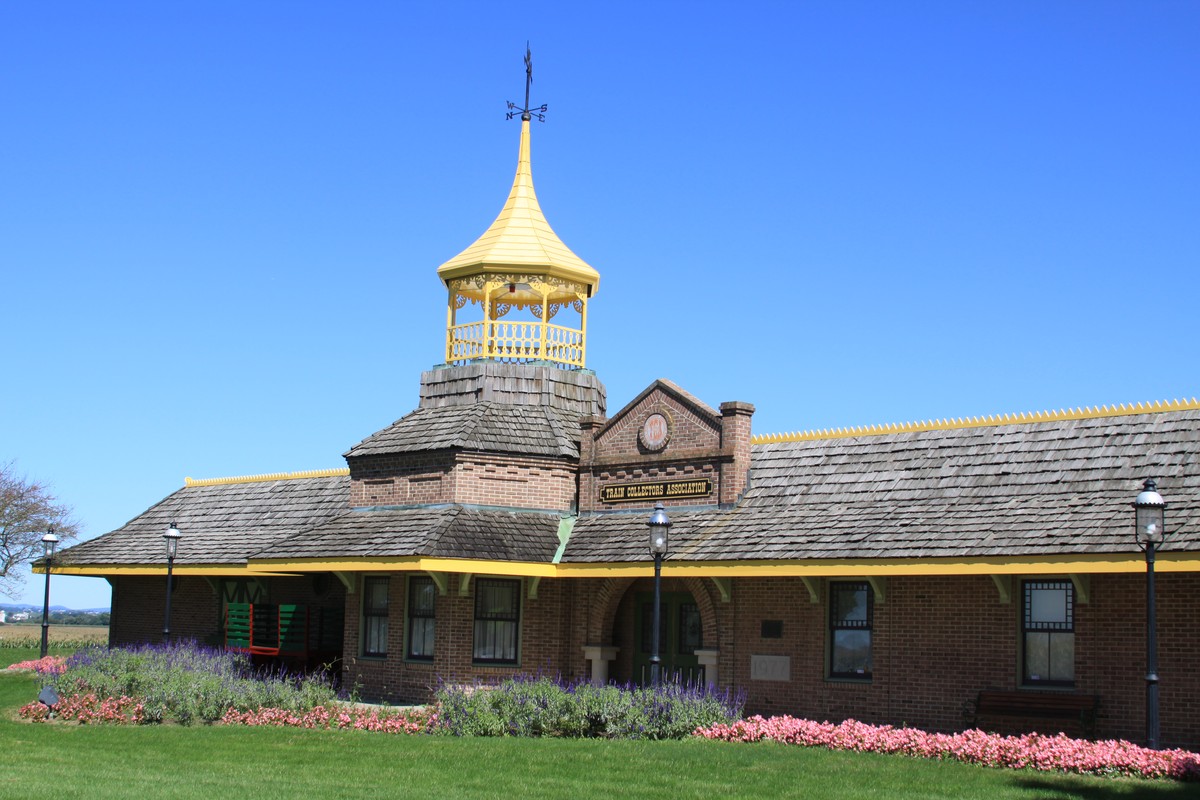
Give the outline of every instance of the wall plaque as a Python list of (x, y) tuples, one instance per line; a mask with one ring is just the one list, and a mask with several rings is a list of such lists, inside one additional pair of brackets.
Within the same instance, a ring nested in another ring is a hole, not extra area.
[(670, 439), (671, 433), (671, 421), (665, 413), (658, 411), (648, 416), (639, 430), (639, 441), (645, 449), (652, 451), (659, 451), (665, 448)]
[(703, 497), (712, 493), (712, 480), (708, 478), (701, 479), (621, 484), (612, 484), (601, 487), (599, 499), (604, 503), (613, 503)]
[(751, 654), (751, 680), (762, 681), (790, 681), (790, 657), (783, 656), (755, 655)]

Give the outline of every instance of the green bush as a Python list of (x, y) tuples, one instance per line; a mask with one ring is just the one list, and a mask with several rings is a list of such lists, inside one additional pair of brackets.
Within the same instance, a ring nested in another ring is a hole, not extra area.
[(565, 683), (545, 677), (518, 677), (494, 686), (443, 683), (437, 693), (440, 732), (461, 736), (546, 736), (643, 739), (682, 739), (698, 728), (740, 719), (743, 699), (723, 690), (669, 683), (656, 688), (612, 685), (596, 687), (588, 683)]
[(336, 693), (325, 675), (298, 676), (279, 671), (256, 669), (245, 655), (200, 646), (190, 643), (123, 648), (91, 647), (78, 652), (68, 660), (65, 672), (49, 679), (62, 696), (80, 693), (93, 693), (102, 698), (130, 697), (139, 699), (145, 707), (144, 719), (149, 722), (172, 720), (185, 724), (217, 721), (230, 708), (245, 711), (266, 707), (301, 712), (336, 701)]

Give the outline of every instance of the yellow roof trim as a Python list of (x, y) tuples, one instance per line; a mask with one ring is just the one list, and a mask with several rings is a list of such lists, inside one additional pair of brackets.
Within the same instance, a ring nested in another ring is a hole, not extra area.
[[(663, 562), (662, 571), (665, 577), (741, 578), (752, 577), (951, 576), (979, 575), (1144, 574), (1146, 565), (1142, 553), (1116, 553), (1049, 556), (958, 558), (857, 559), (820, 559), (784, 561)], [(318, 572), (363, 572), (418, 571), (568, 579), (646, 577), (653, 568), (644, 562), (556, 564), (483, 560), (413, 557), (387, 558), (367, 557), (331, 559), (253, 559), (246, 565), (205, 565), (175, 566), (175, 575), (218, 576), (279, 576)], [(54, 574), (93, 576), (163, 576), (167, 565), (54, 565)], [(1157, 572), (1200, 572), (1200, 552), (1160, 552), (1155, 555)], [(34, 573), (44, 574), (41, 563), (33, 568)]]
[(476, 273), (482, 270), (505, 272), (519, 271), (550, 275), (574, 281), (591, 287), (594, 293), (599, 283), (599, 273), (570, 250), (553, 231), (540, 208), (533, 185), (530, 151), (530, 120), (522, 120), (518, 165), (511, 190), (501, 211), (491, 225), (473, 244), (438, 268), (438, 276), (444, 282)]
[[(53, 575), (71, 575), (97, 577), (114, 576), (166, 576), (167, 564), (114, 565), (110, 564), (80, 565), (67, 565), (55, 563), (53, 567)], [(251, 568), (245, 565), (230, 564), (220, 565), (181, 565), (176, 564), (173, 569), (173, 575), (208, 576), (274, 576), (279, 577), (284, 573)], [(32, 568), (33, 573), (44, 574), (44, 564), (38, 564)]]
[[(662, 563), (663, 577), (809, 577), (890, 576), (934, 576), (1056, 574), (1145, 573), (1144, 556), (1137, 554), (1094, 554), (1008, 558), (997, 557), (970, 559), (948, 558), (874, 559), (719, 562)], [(646, 564), (590, 564), (560, 564), (556, 578), (602, 577), (607, 578), (644, 577), (649, 573)], [(1170, 560), (1156, 560), (1156, 570), (1167, 572), (1200, 572), (1200, 553), (1172, 553)]]
[(368, 572), (398, 570), (404, 571), (408, 570), (465, 574), (482, 574), (553, 578), (557, 576), (556, 565), (545, 563), (417, 557), (382, 558), (366, 556), (355, 558), (289, 560), (285, 559), (251, 559), (250, 564), (256, 570), (298, 572)]
[(185, 477), (185, 487), (238, 484), (309, 478), (349, 476), (349, 469), (345, 467), (324, 469), (273, 473), (256, 475), (199, 479)]
[(775, 434), (760, 434), (752, 437), (752, 444), (765, 444), (820, 440), (899, 433), (997, 426), (1035, 422), (1086, 419), (1200, 409), (1200, 402), (1194, 397), (1189, 400), (1160, 401), (1099, 406), (1053, 411), (1029, 412), (949, 419), (875, 425)]

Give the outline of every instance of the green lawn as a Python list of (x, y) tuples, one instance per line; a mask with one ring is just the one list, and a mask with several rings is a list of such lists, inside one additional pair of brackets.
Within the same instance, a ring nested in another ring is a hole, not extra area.
[[(36, 696), (37, 681), (29, 675), (0, 674), (0, 798), (134, 798), (167, 797), (237, 800), (244, 798), (348, 798), (371, 797), (470, 798), (723, 798), (983, 798), (990, 800), (1041, 798), (1200, 798), (1200, 788), (1193, 785), (1110, 780), (984, 769), (962, 764), (764, 744), (744, 745), (699, 741), (664, 742), (486, 739), (393, 736), (367, 733), (224, 727), (35, 725), (16, 721), (15, 709)], [(36, 651), (0, 650), (0, 666), (36, 656)]]

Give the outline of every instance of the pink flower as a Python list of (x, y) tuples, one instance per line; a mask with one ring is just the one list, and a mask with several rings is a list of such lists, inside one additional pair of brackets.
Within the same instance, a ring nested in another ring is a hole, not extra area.
[(721, 724), (697, 730), (694, 735), (713, 740), (748, 742), (767, 740), (785, 743), (869, 752), (894, 753), (926, 758), (950, 758), (989, 767), (1025, 768), (1097, 775), (1200, 780), (1200, 754), (1179, 750), (1150, 750), (1125, 741), (1092, 741), (1072, 739), (1061, 733), (1055, 736), (1033, 733), (1018, 737), (990, 734), (980, 730), (970, 730), (955, 734), (929, 733), (915, 729), (868, 725), (851, 719), (836, 725), (783, 716), (768, 718), (756, 716), (729, 725)]

